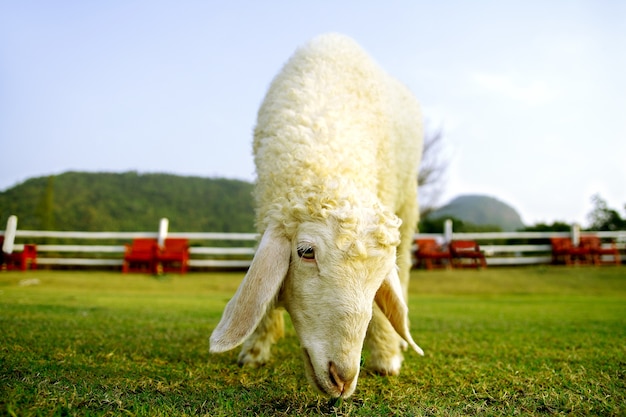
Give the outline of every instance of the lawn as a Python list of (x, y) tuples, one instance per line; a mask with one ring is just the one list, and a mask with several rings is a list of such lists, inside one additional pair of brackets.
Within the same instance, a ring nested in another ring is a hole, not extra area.
[(288, 322), (286, 338), (274, 348), (274, 361), (261, 369), (239, 368), (236, 364), (237, 350), (221, 355), (208, 354), (208, 337), (220, 318), (221, 311), (243, 277), (243, 273), (191, 273), (186, 276), (170, 275), (158, 278), (145, 275), (125, 275), (115, 272), (45, 271), (0, 273), (0, 415), (43, 415), (231, 416), (336, 415), (366, 416), (419, 415), (432, 416), (481, 415), (626, 415), (626, 269), (618, 267), (591, 268), (526, 267), (475, 271), (413, 271), (410, 298), (412, 333), (426, 356), (407, 353), (401, 376), (386, 378), (363, 371), (354, 396), (337, 404), (317, 395), (306, 383), (295, 333)]

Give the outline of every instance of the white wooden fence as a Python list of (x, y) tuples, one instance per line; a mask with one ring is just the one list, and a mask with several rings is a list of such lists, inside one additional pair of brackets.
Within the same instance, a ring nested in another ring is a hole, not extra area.
[[(480, 248), (484, 251), (487, 263), (494, 266), (548, 264), (552, 262), (551, 247), (550, 243), (509, 243), (508, 241), (524, 240), (529, 241), (546, 241), (553, 237), (570, 237), (574, 242), (576, 232), (490, 232), (486, 233), (452, 233), (452, 240), (475, 240), (480, 244)], [(603, 231), (596, 232), (579, 232), (583, 235), (595, 235), (603, 239), (615, 242), (620, 251), (622, 261), (626, 259), (625, 253), (626, 247), (626, 231), (609, 232)], [(501, 245), (495, 242), (502, 242)], [(605, 242), (605, 246), (610, 244)]]
[[(248, 268), (254, 254), (258, 233), (168, 233), (167, 226), (162, 220), (158, 232), (100, 232), (20, 230), (9, 221), (5, 232), (0, 231), (0, 236), (6, 236), (4, 248), (18, 251), (22, 250), (24, 244), (33, 243), (37, 245), (37, 264), (41, 266), (58, 267), (121, 267), (126, 244), (130, 244), (134, 238), (147, 238), (164, 239), (165, 237), (184, 238), (190, 240), (190, 256), (189, 267), (193, 269), (210, 268)], [(626, 231), (606, 232), (580, 232), (577, 227), (573, 227), (571, 232), (509, 232), (487, 233), (453, 233), (450, 222), (448, 228), (440, 234), (416, 234), (415, 238), (434, 238), (443, 243), (450, 240), (474, 240), (479, 243), (486, 256), (487, 264), (491, 266), (503, 266), (549, 264), (551, 260), (551, 247), (547, 240), (551, 237), (571, 237), (574, 241), (578, 240), (579, 234), (594, 234), (603, 239), (615, 242), (620, 250), (622, 261), (626, 260)]]

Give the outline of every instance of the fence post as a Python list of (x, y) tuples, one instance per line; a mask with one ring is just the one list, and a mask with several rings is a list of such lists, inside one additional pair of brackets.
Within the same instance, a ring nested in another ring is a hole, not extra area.
[(168, 231), (169, 221), (167, 218), (161, 218), (160, 221), (159, 225), (158, 240), (158, 244), (161, 248), (162, 247), (164, 246), (164, 242), (167, 236)]
[(450, 219), (446, 219), (444, 223), (444, 244), (447, 245), (451, 242), (453, 235), (453, 221)]
[(571, 236), (572, 244), (576, 247), (578, 247), (580, 242), (580, 225), (576, 223), (572, 224), (571, 232)]
[(2, 251), (7, 254), (12, 254), (14, 247), (14, 241), (16, 236), (17, 224), (18, 219), (16, 215), (11, 215), (8, 219), (2, 247)]

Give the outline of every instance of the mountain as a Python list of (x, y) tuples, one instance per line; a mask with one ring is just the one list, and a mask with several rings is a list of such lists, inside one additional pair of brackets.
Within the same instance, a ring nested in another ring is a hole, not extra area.
[(8, 217), (12, 214), (18, 215), (18, 228), (36, 230), (128, 231), (157, 231), (160, 217), (169, 218), (169, 231), (174, 232), (254, 232), (254, 213), (252, 193), (253, 185), (244, 181), (216, 178), (186, 177), (167, 174), (109, 173), (66, 172), (55, 176), (33, 178), (0, 193), (0, 229), (4, 229)]
[(427, 219), (437, 219), (447, 217), (453, 217), (466, 222), (482, 226), (497, 226), (503, 231), (515, 231), (524, 227), (524, 225), (519, 214), (514, 208), (507, 204), (492, 197), (480, 195), (464, 195), (455, 198), (447, 204), (429, 214)]

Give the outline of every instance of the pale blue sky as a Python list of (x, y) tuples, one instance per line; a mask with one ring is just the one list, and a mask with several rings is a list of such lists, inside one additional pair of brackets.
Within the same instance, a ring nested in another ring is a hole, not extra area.
[(254, 180), (250, 138), (256, 111), (271, 80), (296, 47), (315, 35), (332, 30), (353, 36), (386, 70), (408, 85), (418, 98), (431, 125), (443, 125), (446, 156), (451, 160), (441, 204), (460, 194), (477, 193), (492, 195), (516, 207), (526, 223), (559, 220), (586, 224), (592, 195), (599, 192), (613, 208), (621, 210), (626, 201), (626, 3), (622, 1), (379, 1), (147, 1), (0, 1), (0, 191), (33, 177), (61, 173), (69, 170), (121, 172), (131, 170)]

